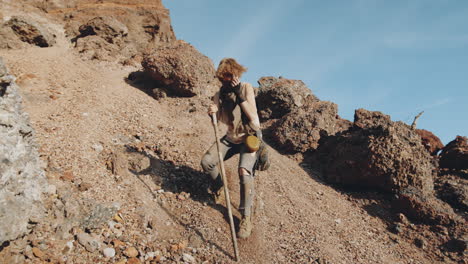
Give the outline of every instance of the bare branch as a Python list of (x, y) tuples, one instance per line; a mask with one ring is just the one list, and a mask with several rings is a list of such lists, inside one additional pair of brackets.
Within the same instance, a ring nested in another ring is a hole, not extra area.
[(417, 119), (425, 112), (423, 111), (421, 112), (415, 117), (413, 122), (411, 126), (412, 131), (413, 130), (417, 128), (416, 127)]

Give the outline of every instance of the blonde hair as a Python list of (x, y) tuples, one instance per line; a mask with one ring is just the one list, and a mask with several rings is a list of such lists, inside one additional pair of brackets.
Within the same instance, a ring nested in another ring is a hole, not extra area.
[(218, 79), (222, 79), (227, 75), (241, 77), (242, 74), (247, 71), (247, 68), (246, 68), (238, 63), (235, 59), (231, 58), (225, 58), (220, 61), (218, 68), (216, 72), (216, 76)]

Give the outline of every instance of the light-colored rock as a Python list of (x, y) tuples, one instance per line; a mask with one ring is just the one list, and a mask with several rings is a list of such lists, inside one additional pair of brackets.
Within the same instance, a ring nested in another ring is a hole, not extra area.
[(98, 204), (91, 213), (91, 214), (86, 217), (82, 223), (82, 227), (86, 229), (97, 229), (99, 228), (111, 219), (117, 212), (118, 208), (112, 205), (111, 206), (107, 206), (99, 204)]
[(134, 247), (130, 247), (126, 248), (124, 252), (122, 253), (126, 256), (130, 258), (132, 258), (137, 257), (139, 253), (138, 254), (138, 250)]
[(47, 182), (43, 168), (43, 163), (40, 161), (34, 136), (34, 131), (30, 125), (28, 115), (22, 111), (22, 100), (19, 93), (19, 88), (14, 81), (16, 79), (7, 73), (6, 69), (0, 59), (0, 109), (0, 205), (0, 244), (6, 241), (15, 239), (29, 230), (28, 222), (33, 218), (35, 223), (41, 220), (44, 212), (42, 201), (42, 195), (47, 189)]
[(87, 251), (91, 252), (95, 252), (95, 251), (100, 249), (101, 245), (101, 242), (86, 233), (79, 233), (77, 236), (78, 241), (81, 245), (85, 247)]
[(188, 254), (184, 253), (183, 256), (183, 260), (186, 262), (191, 263), (195, 263), (195, 258), (192, 256)]
[(105, 248), (103, 251), (104, 256), (110, 258), (114, 257), (116, 252), (114, 248)]
[(33, 247), (32, 250), (32, 254), (33, 252), (34, 256), (40, 259), (44, 259), (45, 255), (45, 253), (38, 248), (37, 247)]

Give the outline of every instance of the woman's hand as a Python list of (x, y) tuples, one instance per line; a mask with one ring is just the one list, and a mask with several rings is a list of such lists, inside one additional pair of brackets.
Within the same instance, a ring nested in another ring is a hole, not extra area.
[(237, 87), (235, 86), (239, 85), (240, 81), (238, 77), (237, 76), (233, 76), (232, 80), (231, 81), (231, 86), (233, 87)]
[(211, 117), (211, 115), (216, 113), (218, 112), (218, 108), (216, 104), (211, 104), (208, 108), (208, 113)]

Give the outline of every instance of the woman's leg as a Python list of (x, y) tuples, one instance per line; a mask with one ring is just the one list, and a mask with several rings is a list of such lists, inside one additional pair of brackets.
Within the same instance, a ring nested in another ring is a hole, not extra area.
[(254, 175), (254, 167), (256, 160), (256, 152), (252, 153), (247, 152), (245, 146), (242, 146), (240, 152), (239, 170), (240, 186), (240, 209), (242, 214), (242, 218), (240, 226), (240, 229), (238, 234), (240, 238), (245, 238), (250, 236), (252, 228), (251, 217), (252, 210), (255, 192)]
[[(206, 151), (201, 161), (201, 165), (204, 171), (210, 175), (213, 180), (216, 180), (220, 174), (220, 170), (218, 165), (219, 161), (217, 145), (216, 142)], [(221, 156), (226, 160), (233, 156), (235, 153), (235, 145), (227, 141), (224, 136), (220, 141), (220, 148)]]

